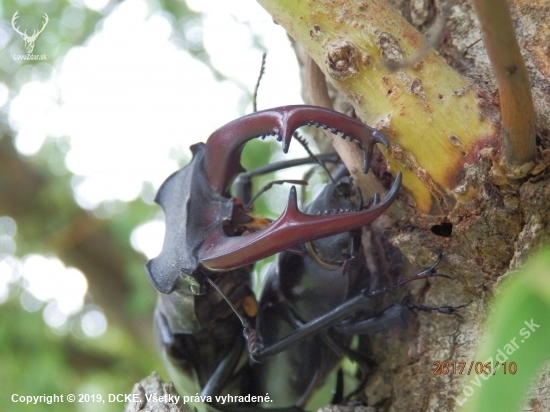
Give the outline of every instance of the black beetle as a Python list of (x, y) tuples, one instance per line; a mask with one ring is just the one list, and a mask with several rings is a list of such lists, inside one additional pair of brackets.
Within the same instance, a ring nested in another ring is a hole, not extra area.
[[(269, 393), (273, 400), (267, 406), (280, 408), (289, 407), (304, 407), (313, 393), (324, 384), (326, 379), (340, 363), (345, 355), (360, 365), (362, 377), (357, 389), (345, 398), (360, 390), (374, 365), (372, 361), (349, 347), (352, 335), (364, 335), (387, 330), (395, 326), (405, 327), (413, 309), (453, 314), (456, 308), (450, 307), (427, 307), (414, 304), (406, 300), (385, 306), (379, 297), (409, 282), (434, 276), (441, 276), (434, 271), (440, 259), (435, 264), (411, 277), (402, 279), (379, 289), (371, 290), (372, 283), (361, 243), (361, 229), (356, 229), (298, 245), (291, 250), (279, 253), (263, 284), (255, 330), (245, 330), (245, 335), (254, 337), (249, 349), (252, 359), (258, 362), (251, 366), (255, 393)], [(340, 213), (344, 211), (357, 211), (363, 209), (363, 200), (360, 191), (354, 187), (349, 177), (343, 177), (325, 186), (323, 190), (305, 210), (308, 214)], [(337, 392), (331, 402), (336, 403), (344, 399), (342, 391)], [(372, 202), (376, 204), (379, 200), (376, 195)]]
[[(361, 232), (360, 228), (296, 246), (293, 251), (279, 253), (266, 278), (260, 300), (256, 326), (260, 344), (267, 348), (300, 328), (305, 324), (330, 312), (361, 291), (368, 288), (369, 274), (361, 245)], [(349, 353), (350, 337), (327, 329), (302, 339), (277, 354), (265, 357), (261, 362), (252, 366), (259, 393), (271, 393), (274, 406), (281, 407), (291, 405), (303, 407), (315, 390), (322, 386), (329, 375), (340, 362), (344, 354)], [(308, 214), (321, 214), (346, 210), (357, 211), (363, 208), (360, 192), (355, 190), (349, 177), (343, 177), (335, 182), (327, 184), (323, 190), (305, 210)]]
[[(159, 292), (155, 317), (164, 353), (172, 364), (189, 376), (196, 378), (204, 393), (251, 393), (251, 378), (247, 375), (245, 343), (239, 319), (232, 314), (222, 295), (208, 284), (214, 283), (243, 316), (253, 318), (258, 310), (250, 286), (251, 264), (263, 258), (314, 240), (352, 231), (373, 221), (389, 207), (397, 195), (401, 180), (400, 173), (384, 200), (368, 209), (361, 208), (329, 214), (313, 215), (299, 212), (296, 202), (296, 191), (292, 187), (288, 204), (281, 217), (271, 223), (256, 216), (244, 208), (241, 201), (230, 196), (229, 189), (233, 180), (242, 169), (239, 160), (244, 143), (254, 137), (276, 135), (282, 140), (284, 152), (288, 149), (293, 132), (300, 126), (311, 125), (324, 128), (360, 143), (364, 154), (364, 173), (368, 170), (374, 144), (380, 143), (388, 147), (388, 141), (381, 133), (337, 112), (312, 106), (287, 106), (254, 113), (236, 120), (220, 128), (210, 136), (206, 144), (199, 143), (191, 147), (193, 154), (191, 163), (168, 178), (159, 190), (156, 199), (165, 212), (166, 231), (162, 252), (146, 265), (148, 276)], [(255, 359), (271, 356), (270, 350), (264, 351), (251, 333), (248, 338), (249, 351)], [(322, 321), (330, 327), (349, 317), (350, 310), (344, 302), (345, 315), (330, 315)], [(319, 329), (302, 326), (297, 340), (302, 340), (301, 336), (317, 334)], [(274, 347), (272, 353), (284, 350)], [(340, 303), (344, 297), (340, 296), (335, 300)]]

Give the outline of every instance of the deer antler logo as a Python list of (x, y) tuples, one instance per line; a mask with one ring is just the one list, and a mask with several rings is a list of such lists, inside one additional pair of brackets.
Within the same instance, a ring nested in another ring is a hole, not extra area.
[(49, 20), (48, 16), (45, 12), (44, 17), (44, 22), (42, 28), (39, 30), (35, 30), (31, 36), (27, 35), (27, 31), (21, 32), (17, 26), (16, 28), (16, 21), (18, 17), (18, 12), (17, 10), (13, 16), (11, 23), (14, 30), (19, 34), (20, 34), (25, 43), (25, 47), (28, 53), (32, 53), (34, 48), (35, 42), (38, 37), (42, 32), (46, 26)]

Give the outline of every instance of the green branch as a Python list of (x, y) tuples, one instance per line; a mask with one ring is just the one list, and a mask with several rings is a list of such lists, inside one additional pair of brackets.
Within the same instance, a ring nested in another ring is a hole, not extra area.
[(536, 149), (535, 136), (535, 115), (528, 73), (517, 42), (507, 0), (473, 0), (474, 6), (481, 24), (483, 40), (497, 80), (499, 91), (504, 143), (504, 160), (507, 171), (511, 176), (522, 177), (533, 167)]
[[(313, 2), (290, 0), (257, 0), (294, 39), (303, 46), (339, 91), (343, 92), (354, 106), (357, 114), (365, 123), (380, 130), (391, 139), (391, 148), (385, 152), (392, 173), (402, 172), (404, 186), (415, 199), (417, 212), (439, 213), (452, 207), (457, 202), (466, 201), (477, 194), (476, 189), (467, 183), (465, 167), (476, 162), (481, 148), (500, 145), (498, 129), (490, 117), (487, 101), (482, 101), (480, 92), (471, 82), (457, 73), (433, 50), (412, 66), (393, 72), (388, 71), (386, 63), (407, 61), (421, 50), (425, 40), (405, 19), (385, 2), (378, 0), (351, 2), (344, 0), (320, 0)], [(356, 165), (351, 165), (351, 169), (361, 169)]]

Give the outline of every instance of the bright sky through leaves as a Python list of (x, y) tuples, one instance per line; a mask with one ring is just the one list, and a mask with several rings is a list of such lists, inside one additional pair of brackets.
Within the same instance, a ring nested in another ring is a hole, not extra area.
[[(100, 29), (85, 46), (71, 49), (59, 67), (52, 82), (29, 82), (11, 104), (10, 123), (17, 132), (16, 145), (23, 154), (32, 155), (39, 150), (46, 136), (69, 136), (71, 148), (66, 159), (66, 165), (78, 178), (74, 182), (75, 198), (82, 207), (92, 210), (105, 200), (131, 201), (140, 195), (143, 183), (150, 180), (157, 189), (168, 175), (178, 167), (172, 153), (186, 152), (192, 143), (205, 140), (214, 129), (243, 114), (237, 112), (237, 104), (244, 93), (232, 82), (216, 82), (207, 68), (170, 42), (171, 26), (164, 14), (151, 12), (142, 0), (130, 0), (122, 3), (103, 23)], [(262, 86), (259, 103), (263, 108), (300, 102), (297, 68), (278, 63), (295, 61), (286, 35), (259, 6), (248, 1), (222, 2), (190, 2), (191, 6), (207, 13), (203, 25), (204, 44), (212, 58), (212, 62), (221, 72), (247, 86), (252, 90), (259, 70), (261, 51), (252, 47), (251, 30), (264, 37), (270, 52), (266, 78)]]

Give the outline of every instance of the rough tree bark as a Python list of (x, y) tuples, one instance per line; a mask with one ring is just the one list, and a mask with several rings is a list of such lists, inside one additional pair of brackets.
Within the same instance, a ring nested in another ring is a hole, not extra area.
[(126, 404), (124, 411), (127, 412), (193, 412), (190, 408), (182, 402), (181, 397), (174, 387), (172, 383), (165, 383), (155, 371), (147, 377), (135, 384), (132, 390), (132, 400)]
[[(485, 21), (483, 27), (485, 48), (477, 17), (470, 2), (458, 1), (449, 10), (438, 54), (430, 50), (415, 60), (414, 55), (422, 51), (424, 40), (410, 24), (423, 31), (438, 17), (441, 2), (393, 0), (393, 7), (380, 0), (357, 1), (331, 0), (307, 1), (257, 0), (296, 42), (303, 73), (306, 99), (311, 103), (348, 111), (352, 106), (360, 119), (388, 135), (392, 143), (375, 164), (369, 176), (360, 176), (360, 157), (346, 151), (337, 139), (335, 145), (353, 175), (366, 191), (387, 186), (387, 172), (404, 172), (403, 187), (389, 219), (378, 223), (378, 228), (385, 227), (391, 243), (411, 262), (418, 267), (427, 266), (440, 251), (444, 256), (438, 272), (452, 276), (453, 280), (431, 279), (423, 285), (413, 285), (410, 292), (415, 302), (431, 306), (468, 304), (461, 311), (464, 319), (434, 314), (419, 314), (417, 323), (406, 335), (390, 339), (383, 335), (371, 337), (368, 350), (378, 364), (365, 389), (369, 406), (381, 411), (401, 411), (454, 410), (457, 405), (453, 398), (462, 388), (460, 376), (433, 376), (433, 362), (449, 360), (465, 361), (474, 360), (476, 346), (484, 325), (486, 306), (500, 279), (523, 262), (529, 253), (548, 240), (550, 218), (546, 204), (550, 191), (548, 170), (550, 111), (549, 21), (550, 1), (544, 0), (533, 2), (515, 0), (510, 3), (514, 27), (530, 78), (536, 122), (533, 129), (533, 113), (526, 104), (512, 110), (514, 98), (529, 100), (528, 84), (519, 92), (510, 92), (494, 75), (501, 68), (511, 83), (521, 63), (501, 63), (500, 67), (492, 67), (487, 51), (501, 46), (501, 36), (491, 47), (490, 40), (496, 36)], [(549, 378), (546, 373), (528, 394), (525, 410), (550, 411)], [(386, 271), (384, 252), (377, 252), (370, 263), (376, 273), (382, 275)], [(477, 1), (486, 9), (480, 21), (501, 10), (498, 2)], [(330, 100), (323, 92), (325, 77), (329, 84)], [(388, 68), (394, 63), (405, 65), (392, 72)], [(308, 54), (325, 75), (320, 75)], [(376, 229), (367, 234), (372, 240)]]

